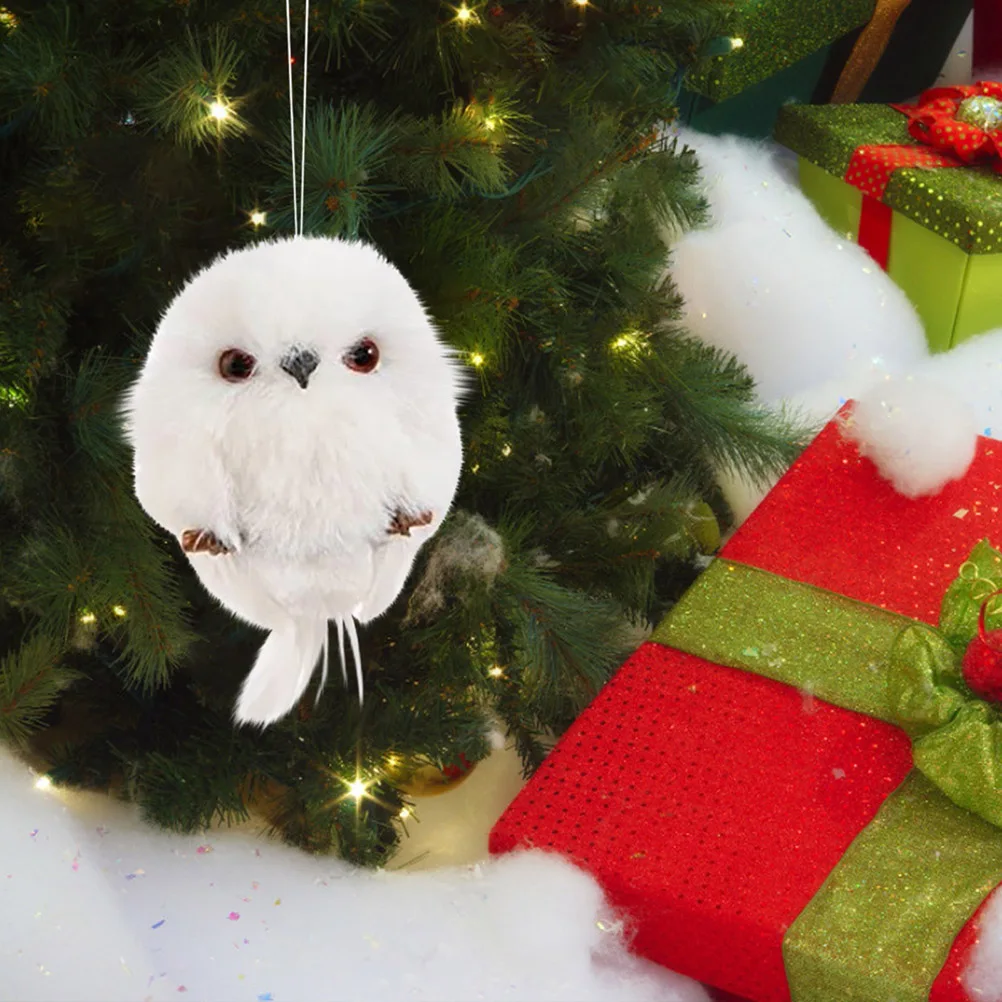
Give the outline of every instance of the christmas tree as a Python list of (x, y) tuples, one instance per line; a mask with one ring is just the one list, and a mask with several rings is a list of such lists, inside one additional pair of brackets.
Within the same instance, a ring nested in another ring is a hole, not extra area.
[[(375, 865), (389, 857), (414, 807), (406, 795), (417, 769), (459, 767), (486, 756), (492, 728), (508, 734), (531, 771), (636, 642), (693, 578), (728, 517), (714, 479), (722, 467), (764, 478), (795, 454), (796, 428), (755, 405), (751, 379), (733, 359), (686, 337), (666, 267), (671, 237), (704, 216), (694, 156), (665, 134), (684, 75), (719, 44), (721, 0), (518, 0), (454, 5), (433, 0), (313, 0), (308, 29), (277, 0), (173, 0), (26, 2), (0, 7), (0, 164), (0, 489), (4, 506), (0, 544), (0, 733), (62, 783), (112, 790), (139, 803), (150, 820), (182, 831), (244, 817), (252, 805), (293, 843)], [(147, 519), (134, 500), (118, 408), (163, 309), (184, 279), (226, 247), (293, 232), (289, 82), (298, 106), (306, 68), (305, 232), (371, 240), (402, 270), (474, 377), (461, 416), (467, 459), (454, 514), (423, 554), (396, 606), (363, 633), (367, 701), (335, 682), (316, 701), (313, 687), (290, 718), (262, 732), (232, 726), (231, 705), (262, 638), (221, 611), (199, 587), (178, 547)]]

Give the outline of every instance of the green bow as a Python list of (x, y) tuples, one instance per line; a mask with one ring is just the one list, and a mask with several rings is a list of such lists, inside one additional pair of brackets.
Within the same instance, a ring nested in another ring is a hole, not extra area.
[(914, 765), (958, 806), (968, 809), (994, 825), (1002, 828), (1002, 715), (996, 707), (976, 697), (966, 685), (961, 670), (962, 655), (978, 631), (978, 617), (982, 603), (1002, 585), (1002, 555), (983, 540), (975, 548), (943, 599), (938, 629), (921, 624), (907, 625), (899, 634), (891, 648), (888, 672), (888, 718), (903, 728), (912, 740)]

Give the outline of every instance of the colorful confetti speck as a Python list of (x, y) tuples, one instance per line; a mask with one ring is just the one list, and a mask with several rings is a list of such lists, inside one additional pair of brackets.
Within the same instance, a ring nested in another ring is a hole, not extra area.
[(227, 917), (230, 921), (234, 921), (239, 920), (240, 916), (238, 912), (232, 910)]
[(196, 854), (202, 855), (209, 853), (213, 851), (213, 847), (209, 844), (204, 844), (197, 847)]
[(273, 996), (271, 992), (266, 992), (264, 993), (258, 994), (257, 998), (258, 1002), (273, 1002)]
[(138, 877), (145, 875), (145, 870), (141, 868), (124, 875), (126, 880), (132, 880)]
[(274, 902), (274, 906), (279, 906), (281, 903), (281, 898), (276, 898)]
[(180, 985), (176, 990), (177, 992), (182, 993), (187, 992), (188, 990), (184, 985)]
[(259, 889), (259, 882), (255, 881), (252, 881), (252, 890), (256, 890)]
[(161, 919), (152, 925), (150, 928), (155, 929), (159, 928), (165, 924), (165, 919)]
[(39, 829), (35, 828), (37, 829), (32, 829), (29, 834), (29, 836), (33, 838), (38, 834), (39, 830)]
[(78, 854), (72, 859), (71, 867), (74, 872), (79, 872), (79, 852)]

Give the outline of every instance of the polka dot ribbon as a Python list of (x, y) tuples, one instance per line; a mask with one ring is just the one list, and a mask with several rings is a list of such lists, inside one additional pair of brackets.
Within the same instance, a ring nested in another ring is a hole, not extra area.
[(894, 170), (907, 167), (932, 168), (961, 167), (982, 160), (990, 160), (996, 170), (1002, 173), (1002, 129), (989, 134), (976, 126), (957, 121), (955, 117), (962, 101), (968, 97), (981, 95), (1002, 98), (1002, 83), (987, 81), (967, 86), (935, 88), (923, 93), (916, 105), (894, 104), (890, 106), (909, 117), (909, 133), (925, 145), (869, 145), (856, 148), (843, 178), (863, 193), (858, 242), (885, 271), (888, 264), (892, 211), (882, 200)]

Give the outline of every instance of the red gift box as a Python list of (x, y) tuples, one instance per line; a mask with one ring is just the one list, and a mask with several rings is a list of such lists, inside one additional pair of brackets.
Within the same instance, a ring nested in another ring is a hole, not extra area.
[[(559, 851), (595, 875), (612, 902), (630, 915), (636, 951), (682, 974), (756, 1002), (787, 1002), (790, 998), (783, 952), (783, 938), (855, 840), (912, 769), (909, 736), (892, 724), (833, 705), (780, 682), (652, 643), (646, 643), (629, 659), (560, 742), (493, 829), (489, 846), (494, 854), (530, 846)], [(932, 498), (913, 500), (897, 495), (832, 422), (816, 439), (721, 552), (720, 556), (931, 624), (936, 623), (942, 597), (971, 548), (985, 537), (1002, 537), (1002, 446), (983, 438), (968, 475)], [(960, 931), (928, 997), (935, 1002), (968, 1002), (959, 976), (977, 937), (977, 913)]]

